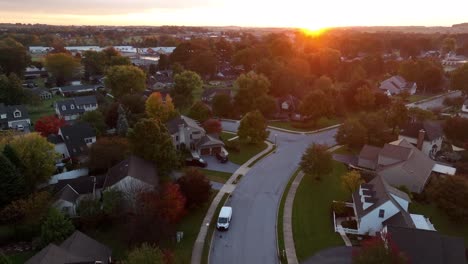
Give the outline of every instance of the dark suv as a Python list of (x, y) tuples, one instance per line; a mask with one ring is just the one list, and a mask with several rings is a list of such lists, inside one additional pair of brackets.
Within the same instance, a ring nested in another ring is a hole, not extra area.
[(227, 155), (226, 155), (222, 153), (216, 153), (216, 158), (217, 158), (219, 162), (224, 163), (228, 162), (228, 158)]
[(191, 159), (186, 159), (186, 166), (192, 166), (205, 168), (207, 166), (207, 162), (205, 161), (201, 158), (193, 158)]

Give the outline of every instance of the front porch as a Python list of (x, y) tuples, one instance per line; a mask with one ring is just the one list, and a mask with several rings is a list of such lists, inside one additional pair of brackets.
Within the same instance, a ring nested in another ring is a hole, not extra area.
[(349, 202), (333, 201), (333, 210), (334, 230), (341, 235), (346, 234), (350, 234), (357, 235), (359, 234), (358, 227), (357, 219), (354, 212), (354, 204)]

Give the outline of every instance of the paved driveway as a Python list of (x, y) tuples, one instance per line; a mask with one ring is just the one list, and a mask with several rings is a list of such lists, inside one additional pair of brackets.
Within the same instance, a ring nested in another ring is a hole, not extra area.
[[(233, 218), (229, 231), (225, 232), (216, 232), (212, 245), (210, 260), (210, 264), (227, 264), (232, 263), (259, 264), (264, 263), (271, 264), (278, 263), (276, 241), (276, 229), (277, 209), (283, 191), (291, 175), (297, 167), (303, 152), (312, 143), (326, 144), (330, 146), (335, 144), (334, 136), (337, 129), (310, 135), (291, 134), (277, 131), (271, 131), (269, 138), (272, 142), (278, 141), (278, 150), (259, 162), (242, 178), (229, 202), (233, 209)], [(223, 122), (223, 129), (235, 132), (239, 123)]]
[(417, 104), (413, 103), (409, 104), (406, 105), (409, 107), (416, 107), (425, 110), (430, 110), (436, 108), (443, 108), (445, 107), (443, 103), (445, 98), (451, 98), (458, 97), (462, 95), (461, 91), (458, 91), (439, 97), (432, 100)]
[(202, 157), (208, 164), (208, 165), (205, 169), (209, 170), (218, 171), (224, 172), (233, 173), (241, 166), (229, 161), (226, 163), (221, 163), (213, 156), (204, 156)]
[(347, 247), (343, 246), (341, 247), (335, 247), (326, 249), (321, 251), (317, 253), (312, 257), (301, 263), (302, 264), (352, 264), (352, 247)]

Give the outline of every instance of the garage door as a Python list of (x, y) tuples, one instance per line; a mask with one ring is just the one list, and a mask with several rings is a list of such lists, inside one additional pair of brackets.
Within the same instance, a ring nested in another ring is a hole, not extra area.
[(212, 155), (214, 155), (218, 153), (221, 153), (221, 147), (213, 147), (212, 150)]
[(210, 155), (210, 148), (205, 148), (200, 150), (202, 156), (203, 155)]

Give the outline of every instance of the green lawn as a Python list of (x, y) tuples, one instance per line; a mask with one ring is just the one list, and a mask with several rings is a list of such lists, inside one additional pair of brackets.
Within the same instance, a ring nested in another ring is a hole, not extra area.
[(412, 103), (426, 99), (432, 96), (428, 95), (423, 95), (419, 94), (415, 94), (410, 96), (407, 99), (408, 102)]
[(43, 116), (54, 115), (55, 111), (53, 106), (54, 102), (58, 101), (63, 99), (63, 97), (58, 96), (54, 96), (52, 99), (41, 101), (39, 105), (28, 105), (27, 107), (30, 118), (32, 123), (35, 123), (39, 118)]
[(205, 169), (200, 169), (200, 171), (204, 173), (211, 181), (213, 181), (221, 183), (225, 183), (232, 175), (232, 173), (222, 172), (218, 171), (214, 171)]
[(267, 148), (267, 144), (263, 142), (260, 144), (254, 144), (240, 143), (240, 151), (238, 152), (230, 151), (229, 154), (229, 160), (234, 163), (240, 165), (241, 165), (248, 161), (248, 160)]
[(331, 175), (326, 176), (322, 176), (322, 180), (318, 181), (309, 175), (304, 176), (302, 181), (298, 188), (295, 198), (294, 203), (292, 220), (293, 224), (293, 233), (298, 261), (303, 261), (320, 250), (330, 247), (343, 245), (344, 243), (340, 236), (334, 232), (333, 221), (331, 214), (331, 205), (333, 200), (346, 200), (351, 197), (341, 186), (341, 182), (340, 177), (346, 172), (346, 168), (342, 163), (334, 162), (334, 169)]
[(220, 136), (222, 139), (223, 140), (228, 140), (237, 136), (235, 133), (222, 132), (220, 135)]
[(12, 264), (22, 264), (24, 263), (38, 252), (34, 251), (27, 251), (25, 252), (19, 253), (12, 255), (8, 256), (12, 262)]
[(450, 220), (450, 219), (442, 210), (438, 209), (435, 205), (431, 204), (423, 204), (412, 201), (409, 211), (414, 214), (420, 214), (425, 216), (429, 218), (431, 222), (439, 232), (446, 235), (463, 237), (467, 246), (468, 244), (468, 225), (457, 224)]

